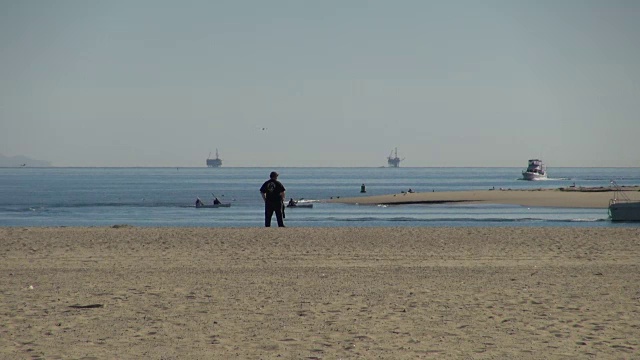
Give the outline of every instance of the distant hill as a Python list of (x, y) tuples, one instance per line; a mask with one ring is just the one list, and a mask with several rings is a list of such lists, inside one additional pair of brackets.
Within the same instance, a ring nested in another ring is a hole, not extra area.
[(47, 161), (39, 160), (32, 159), (28, 157), (19, 155), (17, 156), (8, 157), (0, 154), (0, 167), (19, 167), (23, 166), (28, 167), (50, 167), (51, 163)]

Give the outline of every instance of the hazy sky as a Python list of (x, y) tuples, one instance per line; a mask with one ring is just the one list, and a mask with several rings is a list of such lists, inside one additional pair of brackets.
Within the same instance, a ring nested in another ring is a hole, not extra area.
[(0, 0), (0, 155), (23, 155), (50, 162), (55, 166), (204, 166), (206, 157), (218, 147), (225, 166), (384, 166), (389, 154), (396, 146), (405, 166), (525, 166), (528, 158), (541, 157), (550, 166), (640, 166), (640, 1), (503, 0), (499, 1), (385, 1), (343, 0), (239, 1), (80, 0), (72, 1)]

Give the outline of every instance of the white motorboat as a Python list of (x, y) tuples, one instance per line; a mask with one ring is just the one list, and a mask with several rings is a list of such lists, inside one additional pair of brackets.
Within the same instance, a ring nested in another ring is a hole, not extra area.
[(542, 161), (538, 159), (529, 159), (527, 169), (522, 172), (523, 180), (542, 180), (547, 179), (547, 174), (546, 167)]
[(616, 187), (616, 191), (614, 192), (614, 196), (609, 203), (608, 211), (611, 221), (640, 221), (640, 201), (632, 200), (626, 196), (620, 187), (612, 180), (612, 184)]

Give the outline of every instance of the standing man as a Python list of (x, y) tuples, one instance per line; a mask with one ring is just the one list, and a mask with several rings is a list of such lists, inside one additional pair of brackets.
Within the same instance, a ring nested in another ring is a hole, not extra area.
[(279, 175), (276, 171), (270, 172), (270, 179), (263, 183), (260, 189), (261, 194), (265, 204), (265, 227), (270, 227), (273, 213), (275, 212), (278, 225), (278, 227), (285, 227), (283, 220), (283, 207), (285, 196), (285, 187), (277, 179)]

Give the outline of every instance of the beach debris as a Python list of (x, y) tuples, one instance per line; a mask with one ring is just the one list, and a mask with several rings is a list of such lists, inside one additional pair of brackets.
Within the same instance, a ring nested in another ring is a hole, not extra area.
[(34, 289), (33, 285), (29, 285), (28, 289), (33, 290)]
[(104, 308), (104, 304), (91, 304), (85, 305), (76, 304), (68, 306), (71, 308), (82, 309), (103, 308)]

